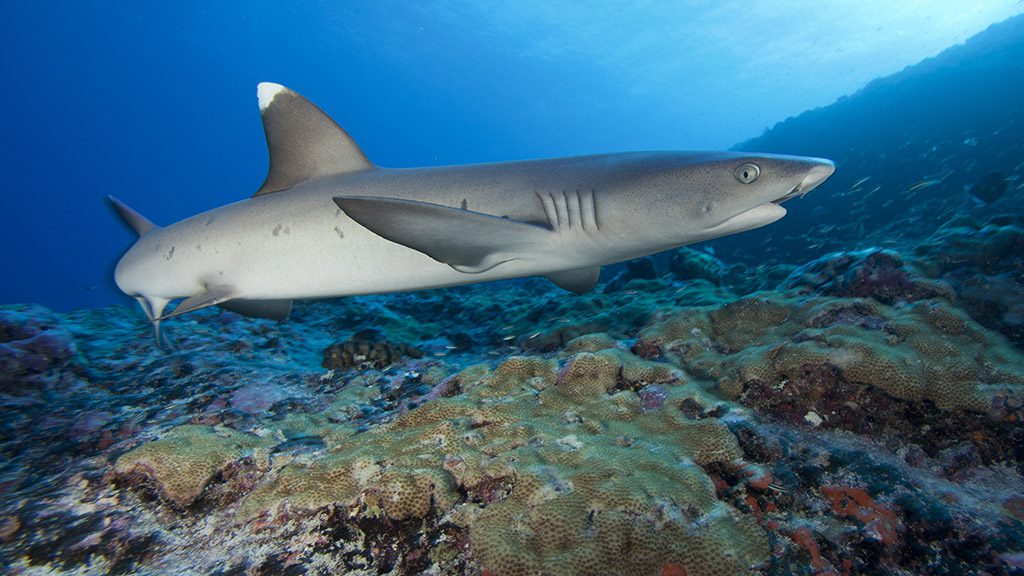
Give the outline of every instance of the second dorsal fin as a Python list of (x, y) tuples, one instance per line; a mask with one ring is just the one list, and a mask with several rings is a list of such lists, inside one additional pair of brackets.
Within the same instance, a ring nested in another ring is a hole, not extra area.
[(287, 189), (301, 182), (324, 176), (366, 169), (373, 166), (352, 138), (325, 113), (305, 98), (280, 84), (266, 82), (258, 84), (258, 99), (270, 156), (270, 165), (266, 179), (255, 195), (263, 195)]

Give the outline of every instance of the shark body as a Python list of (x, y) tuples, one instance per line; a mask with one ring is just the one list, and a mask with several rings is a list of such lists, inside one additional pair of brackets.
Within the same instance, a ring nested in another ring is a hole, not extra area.
[[(297, 94), (277, 84), (262, 83), (258, 92), (270, 156), (270, 174), (255, 196), (160, 228), (112, 197), (113, 206), (141, 236), (116, 265), (115, 279), (121, 290), (137, 299), (157, 330), (161, 320), (215, 304), (247, 315), (281, 319), (287, 317), (292, 300), (425, 289), (511, 278), (540, 275), (573, 292), (583, 293), (595, 286), (601, 266), (766, 225), (781, 218), (786, 211), (780, 204), (817, 186), (835, 171), (832, 162), (816, 158), (725, 152), (628, 153), (502, 163), (408, 169), (379, 168), (370, 163), (350, 137), (321, 110)], [(164, 314), (168, 302), (185, 298), (170, 314)]]

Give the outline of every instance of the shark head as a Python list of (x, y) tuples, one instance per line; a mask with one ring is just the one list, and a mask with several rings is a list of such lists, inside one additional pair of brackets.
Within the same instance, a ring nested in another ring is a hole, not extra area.
[(692, 216), (702, 222), (704, 233), (716, 237), (737, 233), (767, 225), (783, 217), (787, 213), (782, 203), (790, 199), (803, 196), (826, 180), (835, 170), (834, 163), (825, 159), (771, 155), (739, 155), (733, 158), (725, 158), (707, 166), (710, 183), (700, 195), (699, 201), (692, 205)]
[(645, 160), (649, 166), (641, 180), (623, 188), (630, 191), (634, 198), (644, 198), (644, 204), (657, 203), (661, 212), (644, 208), (647, 214), (660, 214), (651, 227), (664, 238), (664, 246), (677, 246), (725, 236), (764, 226), (780, 219), (787, 213), (782, 202), (804, 195), (827, 179), (836, 169), (830, 160), (805, 157), (728, 152), (706, 153), (669, 153)]

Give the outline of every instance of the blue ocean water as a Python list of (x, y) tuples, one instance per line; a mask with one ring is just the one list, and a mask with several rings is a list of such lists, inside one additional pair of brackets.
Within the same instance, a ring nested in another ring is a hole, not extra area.
[(111, 218), (101, 199), (111, 193), (162, 225), (253, 194), (265, 174), (266, 160), (254, 95), (257, 81), (279, 81), (312, 98), (352, 133), (371, 159), (384, 166), (440, 165), (635, 150), (723, 149), (756, 136), (778, 121), (851, 93), (875, 77), (898, 71), (1022, 9), (1013, 2), (984, 2), (967, 8), (953, 1), (916, 7), (828, 7), (793, 1), (785, 3), (600, 4), (581, 9), (570, 4), (529, 3), (502, 7), (450, 1), (410, 7), (403, 3), (274, 3), (252, 6), (182, 2), (172, 9), (154, 6), (98, 7), (72, 3), (8, 3), (2, 7), (3, 76), (13, 88), (2, 93), (3, 127), (11, 142), (2, 158), (9, 193), (0, 257), (14, 273), (0, 288), (0, 302), (39, 302), (62, 310), (122, 301), (111, 281), (110, 267), (132, 237)]
[[(1024, 57), (1024, 7), (1019, 1), (689, 2), (350, 3), (308, 2), (94, 6), (77, 2), (0, 5), (0, 46), (6, 89), (0, 93), (6, 202), (0, 244), (0, 572), (20, 574), (701, 575), (1024, 574)], [(113, 264), (137, 238), (103, 200), (112, 194), (160, 225), (252, 196), (267, 174), (267, 151), (255, 94), (259, 81), (281, 82), (323, 107), (381, 167), (417, 167), (642, 150), (738, 150), (830, 158), (837, 172), (807, 196), (786, 201), (787, 216), (766, 227), (605, 267), (596, 288), (576, 296), (542, 278), (296, 303), (284, 322), (208, 307), (163, 322), (160, 347), (142, 311), (113, 285)]]

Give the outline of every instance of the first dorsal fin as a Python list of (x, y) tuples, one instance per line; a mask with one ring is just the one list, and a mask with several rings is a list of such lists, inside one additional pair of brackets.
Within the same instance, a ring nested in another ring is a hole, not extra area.
[(287, 189), (301, 182), (324, 176), (366, 169), (373, 166), (351, 137), (326, 114), (316, 106), (302, 96), (279, 84), (265, 82), (258, 85), (258, 99), (270, 156), (270, 164), (267, 177), (256, 196), (272, 193)]

